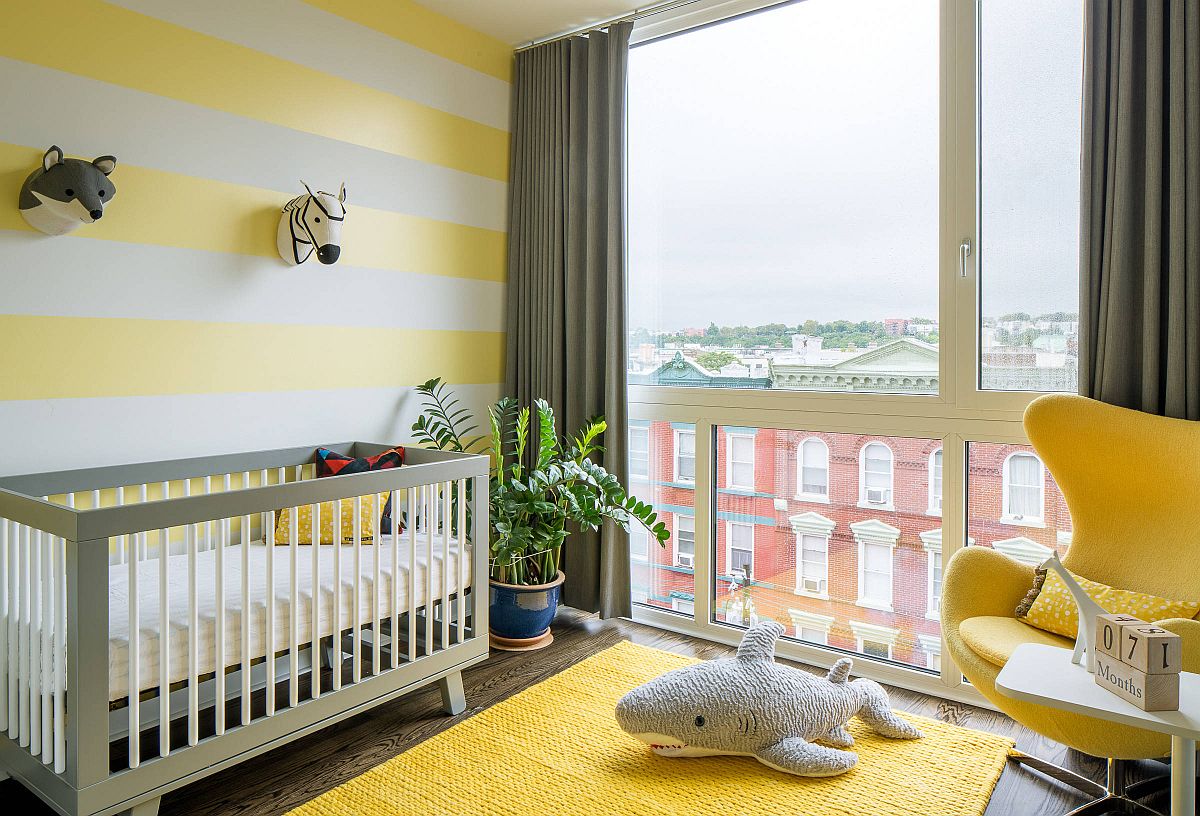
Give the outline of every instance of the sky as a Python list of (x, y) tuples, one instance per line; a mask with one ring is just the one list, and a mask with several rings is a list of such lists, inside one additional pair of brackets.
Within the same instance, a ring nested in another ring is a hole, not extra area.
[[(806, 0), (632, 48), (630, 57), (629, 122), (630, 326), (673, 330), (690, 326), (780, 323), (937, 315), (938, 173), (938, 3), (934, 0)], [(1079, 0), (993, 0), (982, 5), (982, 263), (984, 315), (1076, 309), (1080, 55), (1081, 23)]]

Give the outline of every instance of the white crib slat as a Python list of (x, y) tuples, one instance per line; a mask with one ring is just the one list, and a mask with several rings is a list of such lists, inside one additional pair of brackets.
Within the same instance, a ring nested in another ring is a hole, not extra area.
[(398, 635), (399, 615), (399, 582), (400, 576), (399, 553), (399, 544), (400, 490), (391, 490), (389, 499), (391, 511), (391, 576), (390, 585), (391, 593), (390, 648), (389, 647), (391, 668), (395, 669), (398, 665), (398, 651), (399, 639)]
[(40, 633), (41, 647), (41, 666), (39, 686), (41, 698), (41, 730), (42, 762), (47, 765), (53, 763), (53, 719), (52, 674), (53, 669), (52, 620), (54, 609), (53, 579), (51, 554), (54, 544), (54, 537), (44, 534), (39, 544), (42, 559), (40, 581), (42, 585), (42, 604)]
[[(289, 560), (289, 595), (288, 600), (289, 622), (289, 705), (295, 707), (298, 703), (298, 605), (297, 601), (298, 593), (297, 559), (298, 553), (298, 507), (293, 507), (289, 509), (290, 515), (290, 533), (288, 546)], [(299, 466), (296, 471), (299, 475)]]
[(199, 713), (198, 682), (198, 642), (199, 626), (198, 611), (197, 544), (198, 532), (196, 524), (186, 524), (185, 533), (188, 569), (188, 608), (189, 612), (188, 651), (188, 744), (194, 747), (198, 742), (198, 719)]
[(450, 568), (449, 564), (450, 540), (453, 513), (452, 506), (451, 483), (446, 481), (442, 486), (442, 513), (441, 517), (442, 533), (442, 556), (440, 576), (441, 592), (440, 608), (441, 620), (441, 638), (440, 645), (443, 650), (449, 646), (450, 629), (449, 572)]
[[(139, 541), (138, 554), (139, 561), (148, 558), (148, 548), (149, 544), (147, 531), (138, 534)], [(148, 499), (148, 484), (141, 484), (139, 490), (139, 502), (143, 504), (147, 503)]]
[(43, 531), (35, 530), (31, 538), (30, 577), (31, 592), (30, 597), (29, 677), (30, 733), (29, 746), (30, 752), (35, 756), (40, 753), (41, 739), (41, 697), (40, 693), (42, 620), (41, 615), (42, 603), (41, 560)]
[(419, 487), (410, 487), (407, 491), (408, 506), (407, 521), (407, 533), (409, 548), (409, 567), (407, 573), (408, 639), (408, 661), (412, 664), (416, 659), (416, 618), (417, 612), (415, 571), (416, 573), (416, 555), (418, 520), (417, 508)]
[(431, 655), (434, 650), (434, 596), (433, 575), (434, 541), (436, 530), (437, 494), (437, 484), (431, 484), (424, 487), (425, 499), (424, 513), (426, 538), (425, 563), (425, 592), (424, 596), (425, 634), (425, 655)]
[(353, 683), (361, 682), (361, 598), (360, 594), (361, 576), (361, 497), (356, 495), (353, 499), (353, 516), (352, 520), (353, 534), (353, 545), (352, 560), (353, 580), (352, 601), (353, 607), (351, 624), (353, 628), (352, 673)]
[(23, 590), (20, 607), (19, 646), (19, 663), (18, 744), (24, 747), (29, 745), (30, 735), (30, 704), (29, 697), (30, 675), (30, 604), (32, 582), (30, 572), (30, 528), (26, 525), (21, 525), (20, 546), (20, 579)]
[(129, 687), (127, 711), (128, 715), (128, 738), (129, 768), (138, 768), (140, 759), (140, 639), (141, 635), (139, 602), (140, 594), (138, 583), (138, 567), (139, 559), (133, 550), (141, 536), (123, 536), (125, 542), (124, 546), (130, 549), (128, 560), (128, 667)]
[[(214, 537), (214, 521), (210, 520), (204, 524), (205, 534), (203, 550), (207, 551), (213, 548), (212, 544)], [(205, 476), (203, 484), (204, 490), (202, 495), (209, 495), (212, 491), (212, 476)]]
[[(242, 563), (240, 612), (241, 616), (241, 725), (249, 724), (251, 717), (251, 675), (250, 624), (253, 611), (250, 599), (250, 590), (249, 577), (250, 569), (251, 517), (247, 514), (241, 518), (241, 545)], [(243, 488), (249, 487), (249, 472), (243, 475)]]
[[(124, 505), (124, 486), (118, 486), (114, 489), (115, 495), (115, 505), (119, 507)], [(118, 548), (117, 553), (118, 563), (122, 564), (126, 563), (125, 558), (126, 554), (124, 549), (118, 542)]]
[(332, 619), (331, 657), (332, 687), (334, 691), (340, 690), (342, 683), (342, 670), (343, 666), (341, 609), (342, 601), (342, 574), (341, 565), (343, 549), (341, 499), (335, 499), (333, 503), (334, 512), (333, 532), (334, 572), (333, 580), (334, 588)]
[(379, 591), (381, 551), (383, 545), (380, 512), (382, 508), (378, 505), (378, 493), (372, 493), (369, 499), (369, 508), (375, 532), (374, 545), (372, 552), (373, 566), (373, 577), (371, 589), (371, 601), (372, 615), (371, 619), (372, 645), (372, 676), (377, 676), (380, 671), (380, 595)]
[(267, 516), (268, 522), (266, 535), (267, 545), (265, 568), (265, 580), (266, 584), (265, 603), (266, 627), (267, 632), (265, 709), (268, 716), (273, 715), (275, 710), (275, 671), (276, 667), (275, 628), (275, 585), (274, 574), (276, 522), (276, 511), (268, 511)]
[(24, 593), (21, 581), (20, 542), (21, 528), (18, 523), (10, 521), (6, 524), (9, 530), (8, 575), (10, 606), (10, 613), (8, 621), (7, 709), (7, 732), (10, 739), (17, 741), (19, 734), (19, 689), (20, 685), (19, 670), (19, 650), (22, 602)]
[(0, 597), (0, 608), (2, 612), (0, 619), (0, 658), (5, 662), (0, 669), (0, 731), (7, 731), (9, 720), (8, 694), (11, 660), (9, 654), (9, 627), (11, 619), (10, 604), (13, 597), (10, 591), (10, 579), (9, 540), (10, 524), (7, 519), (0, 519)]
[[(67, 648), (66, 627), (66, 598), (65, 539), (59, 538), (56, 544), (55, 566), (56, 600), (54, 635), (55, 640), (54, 671), (54, 687), (55, 691), (54, 712), (54, 729), (55, 737), (54, 760), (54, 772), (61, 774), (66, 772), (66, 729), (65, 706), (66, 684), (66, 652)], [(74, 507), (73, 495), (68, 505)]]
[(321, 586), (319, 574), (321, 534), (321, 503), (314, 503), (312, 507), (310, 535), (311, 565), (311, 601), (310, 605), (311, 617), (310, 657), (311, 661), (310, 678), (310, 697), (317, 700), (320, 696), (320, 614)]
[[(170, 530), (166, 527), (160, 531), (159, 562), (159, 611), (157, 629), (159, 648), (159, 670), (158, 685), (159, 707), (159, 754), (163, 757), (170, 755), (170, 657), (173, 633), (169, 615), (169, 576)], [(164, 487), (168, 489), (165, 495), (169, 495), (169, 487), (165, 482)]]
[[(226, 722), (226, 667), (225, 644), (227, 621), (227, 611), (225, 589), (225, 570), (224, 559), (231, 535), (231, 520), (223, 517), (219, 522), (219, 537), (216, 543), (215, 564), (215, 579), (216, 611), (214, 623), (215, 655), (214, 667), (215, 671), (215, 734), (220, 735), (225, 732)], [(224, 474), (224, 492), (228, 493), (230, 488), (230, 474)]]
[(465, 614), (466, 610), (465, 599), (467, 581), (466, 577), (467, 503), (466, 480), (461, 478), (458, 482), (457, 492), (459, 501), (457, 530), (458, 534), (458, 545), (456, 561), (457, 583), (457, 635), (456, 642), (463, 643), (465, 634)]

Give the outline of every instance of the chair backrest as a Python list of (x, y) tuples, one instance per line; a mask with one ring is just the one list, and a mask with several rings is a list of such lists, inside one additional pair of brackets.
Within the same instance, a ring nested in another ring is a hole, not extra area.
[(1031, 442), (1062, 490), (1072, 517), (1074, 535), (1063, 562), (1072, 572), (1108, 585), (1180, 600), (1200, 599), (1200, 422), (1167, 418), (1114, 406), (1075, 395), (1057, 394), (1034, 399), (1025, 412), (1024, 425)]

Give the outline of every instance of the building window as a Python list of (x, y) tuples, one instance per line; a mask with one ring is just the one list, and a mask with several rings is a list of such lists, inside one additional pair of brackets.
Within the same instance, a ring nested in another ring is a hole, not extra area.
[(675, 439), (675, 478), (676, 482), (695, 483), (695, 432), (676, 429), (674, 433)]
[(937, 673), (941, 673), (941, 658), (942, 644), (940, 635), (925, 634), (917, 634), (917, 641), (925, 655), (925, 667), (931, 671)]
[(858, 651), (866, 656), (884, 659), (891, 659), (891, 645), (888, 643), (858, 638)]
[(677, 566), (688, 569), (694, 569), (695, 539), (695, 520), (693, 516), (675, 515), (676, 525), (675, 535), (676, 557), (675, 562)]
[(860, 471), (860, 506), (891, 509), (893, 490), (893, 456), (890, 448), (880, 442), (871, 442), (862, 449)]
[(671, 598), (671, 607), (673, 611), (690, 616), (694, 615), (694, 600), (676, 597)]
[(797, 498), (813, 501), (829, 502), (829, 453), (827, 445), (823, 440), (813, 438), (804, 441), (798, 449)]
[(745, 490), (754, 490), (754, 436), (739, 434), (727, 434), (727, 487)]
[(928, 514), (941, 516), (942, 507), (943, 477), (943, 452), (941, 448), (931, 453), (929, 468), (929, 505)]
[(800, 534), (797, 538), (797, 591), (802, 593), (825, 596), (828, 591), (828, 546), (829, 540), (827, 536), (807, 534)]
[(938, 618), (940, 614), (940, 598), (942, 582), (942, 554), (940, 550), (931, 550), (927, 552), (928, 564), (928, 585), (927, 608), (926, 616), (930, 618)]
[(801, 626), (796, 626), (796, 637), (800, 640), (813, 644), (825, 646), (828, 645), (828, 635), (827, 631), (823, 629)]
[(633, 479), (649, 479), (649, 427), (632, 426), (629, 430), (629, 476)]
[(630, 540), (630, 555), (633, 560), (641, 562), (648, 562), (649, 550), (649, 533), (641, 524), (635, 521), (631, 521), (629, 534)]
[(1002, 520), (1011, 523), (1039, 526), (1043, 523), (1044, 513), (1044, 468), (1039, 458), (1032, 454), (1018, 451), (1009, 456), (1005, 461), (1003, 468), (1003, 497)]
[(859, 581), (858, 604), (889, 610), (892, 606), (892, 547), (885, 544), (866, 541), (861, 541), (859, 547)]
[(828, 645), (828, 634), (834, 622), (834, 617), (804, 610), (789, 609), (788, 613), (794, 628), (796, 638), (807, 643), (824, 646)]
[(754, 525), (745, 523), (729, 522), (727, 526), (727, 573), (731, 575), (740, 573), (749, 578), (753, 578), (754, 538)]

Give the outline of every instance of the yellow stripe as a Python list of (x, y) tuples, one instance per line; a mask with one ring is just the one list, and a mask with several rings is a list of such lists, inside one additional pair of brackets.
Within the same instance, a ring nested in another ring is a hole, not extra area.
[[(0, 53), (9, 57), (188, 102), (500, 180), (507, 176), (508, 135), (503, 131), (169, 23), (94, 0), (5, 3)], [(270, 150), (272, 145), (246, 145), (247, 149)]]
[[(277, 258), (276, 237), (282, 206), (294, 195), (120, 163), (112, 177), (118, 191), (101, 221), (78, 228), (72, 235), (134, 243), (143, 243)], [(505, 236), (502, 232), (352, 205), (351, 189), (340, 264), (494, 281), (505, 280)], [(39, 166), (43, 150), (0, 142), (0, 189), (16, 191), (30, 171)], [(15, 195), (0, 199), (0, 229), (31, 229), (19, 214)]]
[[(8, 400), (334, 389), (404, 386), (438, 375), (456, 383), (488, 383), (504, 381), (504, 337), (503, 333), (325, 326), (310, 326), (0, 315), (0, 399)], [(353, 411), (352, 397), (347, 398), (347, 411)], [(314, 304), (315, 315), (322, 304)]]
[(511, 83), (513, 50), (511, 46), (409, 0), (306, 0), (309, 4), (487, 74)]

